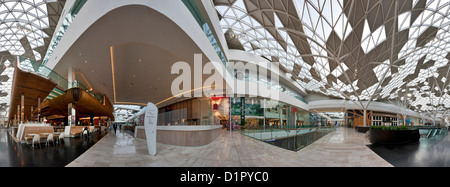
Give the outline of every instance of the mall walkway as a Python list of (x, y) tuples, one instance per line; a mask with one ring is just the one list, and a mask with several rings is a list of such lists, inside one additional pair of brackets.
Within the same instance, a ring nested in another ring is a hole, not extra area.
[(211, 143), (205, 146), (197, 147), (184, 147), (161, 144), (157, 143), (157, 156), (152, 156), (148, 155), (146, 141), (142, 139), (135, 139), (131, 135), (118, 131), (115, 135), (112, 131), (87, 151), (68, 165), (68, 167), (87, 166), (115, 166), (119, 167), (123, 166), (130, 167), (142, 166), (147, 167), (156, 166), (163, 167), (167, 166), (192, 167), (278, 167), (319, 166), (350, 166), (357, 167), (361, 166), (366, 167), (375, 166), (379, 167), (384, 166), (392, 167), (393, 166), (376, 154), (367, 147), (368, 140), (364, 133), (357, 133), (354, 129), (342, 128), (337, 128), (337, 130), (330, 133), (316, 142), (297, 152), (286, 150), (254, 139), (243, 135), (237, 132), (225, 132)]

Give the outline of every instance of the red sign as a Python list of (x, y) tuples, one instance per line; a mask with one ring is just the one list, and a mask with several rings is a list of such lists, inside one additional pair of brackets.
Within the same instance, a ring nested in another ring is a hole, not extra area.
[(224, 98), (221, 96), (214, 96), (210, 98), (212, 99), (210, 100), (215, 100), (213, 101), (218, 100)]

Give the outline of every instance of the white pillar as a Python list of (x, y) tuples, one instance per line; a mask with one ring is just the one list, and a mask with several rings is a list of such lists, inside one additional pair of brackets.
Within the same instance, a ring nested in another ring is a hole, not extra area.
[(371, 116), (371, 124), (369, 125), (373, 125), (373, 111), (372, 109)]
[(68, 81), (67, 85), (67, 89), (69, 89), (73, 87), (73, 82), (75, 79), (75, 74), (73, 73), (73, 69), (70, 65), (67, 69), (67, 81)]
[(366, 120), (367, 116), (367, 111), (368, 110), (364, 109), (364, 116), (363, 120), (364, 120), (363, 126), (365, 127), (367, 126), (366, 122), (367, 124), (367, 118)]
[(75, 124), (76, 118), (76, 107), (74, 103), (69, 103), (68, 106), (68, 125), (71, 126), (75, 126), (76, 122)]
[[(75, 126), (76, 116), (76, 107), (74, 103), (69, 103), (68, 106), (68, 126)], [(72, 88), (74, 87), (75, 75), (71, 66), (69, 66), (68, 69), (68, 89)]]

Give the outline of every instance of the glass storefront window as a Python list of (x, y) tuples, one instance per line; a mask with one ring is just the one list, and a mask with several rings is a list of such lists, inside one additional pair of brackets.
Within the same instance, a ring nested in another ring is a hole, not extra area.
[(209, 118), (208, 114), (209, 108), (209, 103), (207, 100), (192, 99), (176, 103), (159, 109), (158, 120), (157, 124), (160, 126), (188, 125), (200, 125), (208, 122)]
[[(234, 129), (253, 129), (260, 128), (264, 129), (265, 127), (272, 128), (295, 128), (308, 127), (312, 125), (317, 126), (317, 115), (311, 114), (307, 111), (301, 108), (297, 107), (281, 102), (274, 104), (269, 104), (264, 108), (264, 98), (258, 97), (231, 97), (231, 124)], [(222, 97), (214, 99), (206, 97), (202, 98), (193, 98), (163, 107), (159, 108), (158, 125), (162, 126), (181, 125), (221, 125), (225, 128), (230, 124), (229, 120), (230, 108), (230, 98), (226, 97)], [(321, 119), (322, 124), (326, 123), (325, 119)]]
[[(290, 105), (282, 102), (278, 102), (277, 106), (271, 107), (264, 107), (264, 99), (257, 97), (246, 97), (244, 101), (245, 101), (245, 105), (242, 105), (242, 98), (232, 98), (232, 120), (233, 124), (238, 124), (245, 128), (264, 128), (263, 126), (271, 127), (276, 128), (294, 128), (302, 126), (310, 126), (309, 116), (309, 112), (303, 109), (296, 107)], [(241, 121), (242, 116), (244, 117), (245, 121)], [(245, 111), (240, 111), (243, 109)]]
[(221, 98), (213, 99), (206, 97), (201, 98), (195, 98), (186, 100), (179, 102), (160, 108), (159, 109), (158, 120), (157, 125), (161, 126), (188, 125), (220, 125), (224, 126), (228, 123), (229, 106), (229, 102), (228, 98)]
[[(259, 97), (214, 97), (194, 98), (159, 108), (158, 125), (162, 126), (185, 125), (221, 125), (225, 130), (230, 130), (230, 122), (232, 130), (236, 130), (245, 135), (277, 146), (296, 151), (315, 141), (333, 130), (335, 128), (326, 125), (326, 119), (318, 115), (311, 113), (306, 110), (281, 102), (269, 102)], [(319, 122), (324, 125), (319, 126)]]
[(327, 119), (314, 113), (311, 113), (310, 116), (310, 124), (313, 126), (325, 126), (327, 123), (328, 122)]

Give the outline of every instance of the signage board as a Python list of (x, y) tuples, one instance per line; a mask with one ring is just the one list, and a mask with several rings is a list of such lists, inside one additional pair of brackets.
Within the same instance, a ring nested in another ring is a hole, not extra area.
[(153, 103), (149, 102), (147, 106), (147, 108), (145, 112), (144, 124), (146, 136), (147, 143), (149, 154), (155, 156), (156, 154), (156, 129), (158, 113), (158, 109)]

